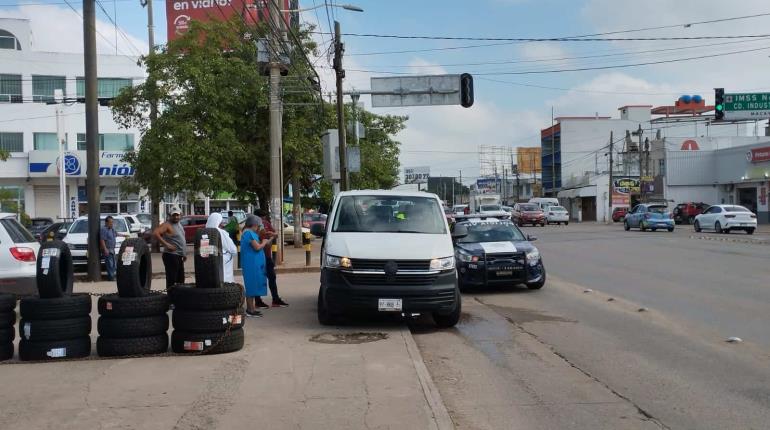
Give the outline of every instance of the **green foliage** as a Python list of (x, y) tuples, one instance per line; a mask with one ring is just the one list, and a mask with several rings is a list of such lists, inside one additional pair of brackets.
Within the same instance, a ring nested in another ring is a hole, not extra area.
[(0, 161), (5, 161), (9, 158), (10, 154), (9, 152), (2, 149), (0, 149)]

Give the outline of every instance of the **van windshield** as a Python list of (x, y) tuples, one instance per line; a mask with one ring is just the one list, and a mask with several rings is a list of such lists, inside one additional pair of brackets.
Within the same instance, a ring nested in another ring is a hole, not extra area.
[(438, 234), (446, 234), (445, 218), (438, 203), (435, 199), (427, 197), (399, 196), (344, 196), (340, 200), (333, 225), (333, 232), (374, 232)]

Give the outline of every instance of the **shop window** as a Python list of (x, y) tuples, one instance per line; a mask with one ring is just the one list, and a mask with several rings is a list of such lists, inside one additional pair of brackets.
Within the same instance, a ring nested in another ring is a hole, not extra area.
[[(123, 88), (132, 86), (132, 80), (123, 78), (97, 78), (97, 97), (102, 98), (102, 97), (109, 98), (116, 97)], [(77, 97), (85, 97), (85, 82), (83, 77), (78, 77), (76, 80), (76, 93)]]
[(59, 147), (56, 133), (33, 133), (34, 150), (58, 151)]
[(5, 74), (0, 74), (0, 103), (22, 103), (22, 79), (21, 75)]
[(66, 92), (66, 78), (63, 76), (33, 75), (32, 78), (32, 82), (33, 102), (40, 103), (44, 103), (55, 100), (54, 99), (55, 90), (60, 89), (65, 96)]
[[(134, 150), (134, 134), (109, 133), (99, 135), (100, 150), (109, 151), (130, 151)], [(77, 150), (86, 150), (86, 133), (77, 133)]]
[(18, 132), (0, 132), (0, 149), (9, 152), (24, 152), (23, 143), (23, 133)]

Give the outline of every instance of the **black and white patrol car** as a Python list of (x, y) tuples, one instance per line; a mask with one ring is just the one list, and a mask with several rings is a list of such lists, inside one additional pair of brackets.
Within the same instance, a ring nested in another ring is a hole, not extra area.
[(494, 286), (525, 285), (531, 289), (540, 289), (545, 285), (546, 271), (539, 251), (531, 242), (537, 238), (525, 235), (511, 220), (485, 219), (470, 219), (459, 222), (454, 226), (453, 237), (458, 278), (458, 283), (461, 289), (476, 286)]

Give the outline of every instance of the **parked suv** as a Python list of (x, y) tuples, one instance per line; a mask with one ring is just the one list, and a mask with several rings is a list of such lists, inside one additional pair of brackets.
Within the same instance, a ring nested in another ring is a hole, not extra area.
[(24, 228), (16, 219), (16, 214), (10, 213), (0, 213), (0, 292), (12, 293), (19, 295), (28, 295), (36, 293), (36, 257), (40, 246), (29, 231)]
[(709, 207), (709, 205), (702, 203), (697, 203), (690, 202), (686, 203), (681, 203), (676, 206), (673, 211), (674, 220), (676, 224), (693, 224), (696, 216), (704, 212), (705, 209)]
[(321, 252), (321, 283), (318, 296), (318, 321), (325, 325), (333, 324), (339, 315), (352, 312), (409, 314), (430, 313), (438, 327), (450, 327), (456, 325), (460, 317), (461, 301), (458, 286), (452, 237), (438, 197), (424, 192), (362, 191), (341, 192), (334, 201), (326, 228), (318, 224), (311, 226), (312, 234), (324, 237)]

